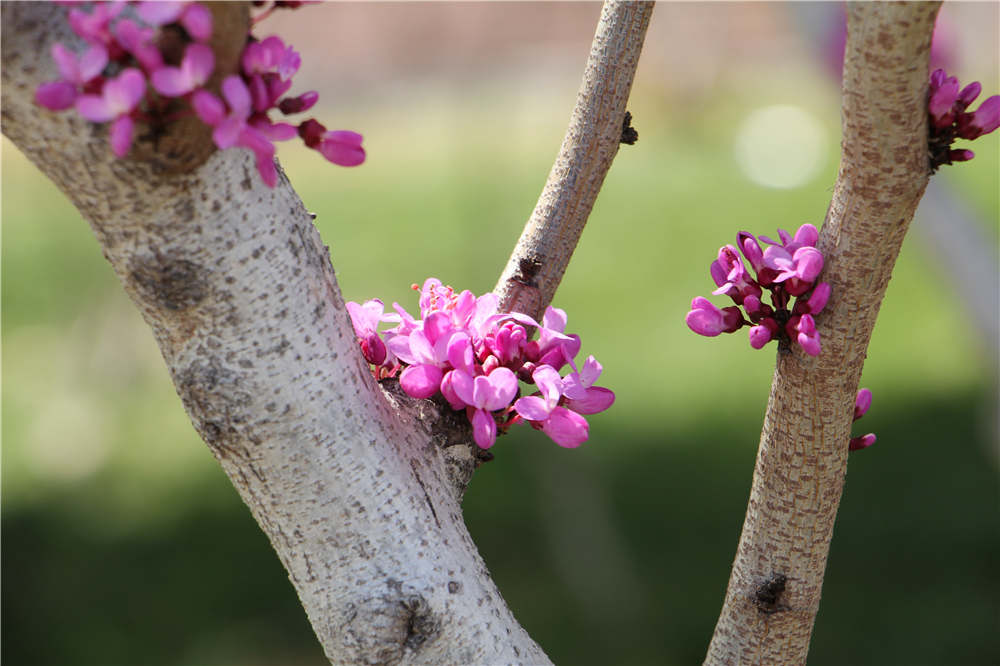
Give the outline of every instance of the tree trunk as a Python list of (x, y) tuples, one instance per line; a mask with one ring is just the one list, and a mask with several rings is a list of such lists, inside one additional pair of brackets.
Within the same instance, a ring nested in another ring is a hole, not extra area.
[[(267, 535), (290, 576), (328, 658), (334, 663), (544, 663), (548, 658), (512, 617), (469, 536), (460, 512), (461, 489), (474, 465), (467, 428), (444, 425), (433, 406), (386, 391), (375, 382), (361, 355), (325, 248), (298, 196), (283, 176), (274, 190), (262, 185), (248, 151), (229, 150), (198, 156), (182, 135), (175, 144), (140, 138), (129, 159), (115, 160), (108, 145), (106, 127), (94, 127), (71, 112), (52, 113), (33, 104), (35, 87), (59, 76), (49, 54), (53, 42), (80, 45), (67, 26), (64, 8), (51, 3), (4, 3), (2, 19), (3, 132), (66, 194), (88, 220), (117, 276), (153, 331), (186, 412)], [(245, 22), (220, 37), (242, 42)], [(248, 11), (244, 2), (215, 12)]]
[(706, 659), (706, 664), (804, 664), (817, 611), (831, 537), (845, 477), (854, 402), (870, 336), (902, 241), (928, 180), (927, 99), (929, 45), (939, 3), (856, 3), (848, 8), (848, 37), (844, 62), (842, 159), (835, 189), (818, 245), (826, 260), (822, 278), (833, 286), (830, 301), (817, 320), (824, 350), (816, 359), (797, 348), (780, 351), (763, 428), (747, 513), (723, 607)]

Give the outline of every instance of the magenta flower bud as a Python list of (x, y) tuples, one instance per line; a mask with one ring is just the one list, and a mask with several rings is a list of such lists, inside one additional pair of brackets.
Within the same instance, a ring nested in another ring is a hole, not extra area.
[(811, 295), (806, 303), (808, 307), (808, 314), (816, 314), (823, 310), (829, 299), (831, 292), (831, 288), (829, 283), (823, 282), (816, 286)]
[(738, 233), (737, 239), (739, 247), (748, 262), (755, 272), (759, 272), (763, 266), (763, 252), (756, 238), (750, 232), (742, 231)]
[(872, 400), (872, 394), (870, 390), (866, 388), (863, 388), (858, 391), (855, 404), (853, 420), (858, 420), (869, 410)]
[(40, 105), (50, 110), (57, 111), (66, 109), (74, 106), (77, 96), (77, 90), (75, 85), (67, 81), (59, 81), (44, 83), (40, 84), (36, 90), (35, 100)]
[(793, 259), (795, 266), (795, 277), (805, 281), (812, 282), (819, 274), (822, 270), (824, 263), (823, 255), (820, 251), (811, 246), (805, 246), (796, 250)]
[(726, 269), (716, 259), (710, 266), (710, 273), (713, 280), (717, 286), (721, 287), (727, 283), (726, 277), (729, 271)]
[(958, 96), (957, 102), (961, 110), (963, 110), (977, 98), (981, 91), (981, 84), (977, 81), (968, 85), (962, 89)]
[(722, 315), (722, 332), (731, 333), (742, 327), (744, 322), (742, 312), (738, 306), (731, 306), (721, 309)]
[(685, 320), (690, 329), (696, 333), (708, 337), (718, 336), (725, 328), (723, 312), (704, 297), (697, 297), (692, 300), (691, 311), (686, 315)]
[(386, 358), (387, 354), (386, 346), (376, 333), (372, 332), (365, 339), (361, 340), (361, 346), (364, 358), (370, 363), (377, 366), (382, 365)]
[(815, 327), (815, 323), (811, 315), (803, 314), (797, 323), (796, 330), (798, 331), (797, 340), (800, 345), (806, 353), (812, 356), (818, 356), (821, 350), (819, 334)]
[(1000, 96), (994, 95), (984, 101), (973, 114), (963, 114), (958, 123), (958, 133), (962, 138), (973, 139), (996, 130), (1000, 125)]
[(406, 367), (400, 376), (400, 386), (406, 393), (415, 398), (422, 399), (429, 398), (439, 390), (443, 375), (441, 368), (427, 364), (419, 364)]
[(757, 316), (762, 312), (762, 304), (758, 296), (750, 295), (745, 296), (742, 304), (748, 315), (752, 319)]
[(956, 77), (946, 77), (939, 86), (933, 86), (934, 78), (932, 75), (932, 83), (928, 103), (928, 110), (934, 121), (934, 126), (943, 127), (950, 125), (954, 118), (953, 107), (959, 96), (959, 85)]
[(801, 247), (807, 246), (814, 247), (818, 239), (819, 233), (815, 226), (809, 223), (805, 223), (797, 230), (793, 240), (793, 243)]
[(966, 149), (956, 149), (949, 152), (949, 158), (950, 162), (961, 162), (968, 161), (974, 158), (975, 153), (973, 151)]
[(873, 433), (869, 433), (863, 436), (852, 438), (849, 443), (849, 451), (855, 451), (867, 448), (874, 444), (876, 441), (876, 437)]
[(283, 99), (278, 105), (279, 110), (286, 115), (303, 112), (311, 108), (318, 100), (319, 94), (314, 91), (309, 91), (297, 97)]
[(458, 396), (453, 384), (456, 374), (456, 370), (451, 370), (444, 374), (440, 387), (441, 392), (454, 410), (462, 409), (466, 407), (466, 403)]
[(944, 69), (939, 68), (932, 72), (929, 79), (929, 89), (931, 93), (937, 90), (943, 83), (947, 75)]
[(501, 366), (499, 359), (493, 355), (489, 355), (482, 364), (484, 374), (489, 374), (495, 369)]
[(755, 349), (760, 349), (768, 343), (772, 338), (772, 332), (764, 323), (754, 326), (749, 329), (749, 338), (751, 347)]

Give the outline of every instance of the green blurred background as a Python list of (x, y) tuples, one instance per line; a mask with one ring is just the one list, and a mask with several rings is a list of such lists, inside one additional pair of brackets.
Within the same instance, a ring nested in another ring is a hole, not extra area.
[[(720, 608), (743, 517), (775, 352), (750, 350), (744, 334), (707, 340), (691, 333), (682, 322), (692, 297), (712, 291), (707, 265), (740, 228), (765, 235), (823, 219), (837, 171), (840, 96), (823, 53), (839, 14), (833, 5), (663, 4), (656, 9), (630, 104), (640, 141), (620, 151), (555, 302), (606, 369), (601, 381), (619, 396), (613, 410), (591, 418), (591, 441), (578, 451), (563, 450), (526, 428), (502, 439), (465, 496), (466, 522), (515, 615), (558, 664), (700, 664)], [(2, 656), (5, 664), (317, 664), (325, 662), (280, 563), (184, 414), (150, 334), (120, 288), (80, 214), (4, 139), (2, 155), (2, 549)], [(416, 303), (409, 285), (430, 275), (478, 293), (491, 289), (538, 196), (565, 130), (600, 4), (326, 4), (269, 20), (259, 34), (278, 32), (294, 42), (305, 62), (294, 90), (321, 90), (320, 121), (363, 132), (370, 160), (358, 169), (339, 169), (292, 145), (281, 147), (281, 161), (328, 242), (345, 298)], [(950, 214), (920, 215), (906, 241), (879, 318), (862, 381), (876, 398), (856, 433), (877, 432), (876, 447), (852, 455), (811, 651), (812, 664), (988, 664), (998, 660), (1000, 529), (997, 426), (996, 264), (1000, 139), (978, 139), (972, 163), (941, 169), (931, 192)], [(946, 6), (950, 71), (998, 91), (998, 4)], [(926, 229), (979, 234), (989, 269), (970, 285)]]

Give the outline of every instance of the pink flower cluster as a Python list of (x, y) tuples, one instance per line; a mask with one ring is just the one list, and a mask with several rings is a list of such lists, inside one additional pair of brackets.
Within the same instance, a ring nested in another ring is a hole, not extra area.
[[(728, 244), (719, 250), (718, 257), (710, 266), (710, 273), (718, 288), (712, 294), (729, 296), (737, 304), (720, 309), (703, 297), (694, 298), (686, 318), (687, 325), (696, 333), (710, 337), (733, 332), (748, 324), (750, 345), (757, 350), (776, 338), (780, 346), (787, 347), (795, 340), (808, 355), (816, 356), (821, 352), (820, 339), (813, 317), (825, 307), (831, 291), (828, 282), (815, 283), (824, 265), (823, 255), (815, 246), (819, 233), (812, 224), (803, 224), (792, 237), (787, 231), (779, 229), (779, 242), (762, 235), (759, 239), (769, 246), (764, 250), (752, 234), (741, 230), (737, 237), (738, 248)], [(761, 299), (765, 289), (771, 293), (771, 305), (765, 304)], [(791, 297), (797, 297), (794, 306), (789, 309)], [(751, 270), (746, 269), (743, 258), (749, 263)]]
[[(857, 421), (869, 410), (872, 400), (872, 393), (868, 388), (863, 388), (858, 391), (856, 398), (853, 421)], [(852, 438), (849, 443), (849, 451), (855, 451), (867, 448), (874, 444), (877, 438), (872, 432), (862, 436)]]
[[(274, 108), (286, 115), (306, 111), (318, 101), (318, 94), (310, 91), (295, 97), (284, 97), (301, 62), (299, 54), (275, 35), (260, 41), (250, 36), (240, 59), (240, 70), (221, 81), (222, 100), (204, 87), (215, 69), (214, 53), (208, 44), (213, 32), (212, 12), (199, 2), (126, 1), (94, 2), (92, 13), (73, 6), (67, 15), (72, 30), (87, 43), (86, 50), (77, 55), (58, 42), (51, 50), (60, 72), (60, 80), (41, 84), (36, 91), (36, 103), (53, 111), (75, 108), (82, 117), (96, 123), (110, 122), (110, 143), (115, 156), (124, 157), (130, 149), (137, 120), (157, 129), (193, 110), (200, 119), (213, 128), (213, 141), (219, 148), (246, 147), (255, 154), (257, 167), (263, 181), (272, 188), (277, 180), (274, 143), (300, 136), (309, 147), (317, 150), (329, 161), (342, 166), (356, 166), (365, 160), (361, 134), (348, 131), (329, 131), (313, 118), (296, 125), (272, 121), (267, 114)], [(177, 99), (184, 99), (191, 107), (178, 110)], [(296, 7), (302, 3), (278, 3), (274, 7)], [(126, 11), (126, 4), (134, 5), (134, 12)]]
[(951, 145), (956, 138), (972, 140), (996, 130), (1000, 125), (1000, 96), (994, 95), (983, 101), (975, 112), (965, 111), (979, 95), (982, 87), (979, 82), (973, 82), (960, 90), (957, 77), (948, 77), (944, 69), (937, 69), (930, 76), (928, 101), (929, 125), (929, 160), (932, 174), (942, 165), (971, 160), (974, 156), (973, 151), (965, 149), (952, 149)]
[[(424, 399), (440, 393), (454, 410), (464, 410), (473, 427), (474, 440), (483, 450), (492, 447), (498, 434), (523, 421), (544, 432), (561, 447), (576, 448), (589, 438), (589, 425), (584, 415), (598, 413), (610, 407), (615, 399), (613, 391), (594, 385), (603, 369), (592, 355), (579, 368), (574, 360), (580, 348), (580, 337), (564, 333), (567, 320), (565, 311), (549, 306), (540, 324), (525, 314), (498, 312), (498, 299), (492, 292), (478, 297), (468, 290), (458, 293), (435, 278), (428, 278), (420, 290), (419, 304), (421, 319), (416, 319), (394, 302), (395, 313), (386, 313), (381, 300), (373, 299), (362, 304), (347, 302), (347, 307), (365, 359), (374, 366), (376, 379), (399, 375), (400, 386), (409, 396)], [(532, 395), (520, 397), (519, 381), (538, 388)], [(538, 329), (538, 340), (529, 339), (529, 327)], [(390, 330), (377, 331), (382, 322), (395, 324)], [(568, 364), (572, 370), (562, 377), (559, 371)]]

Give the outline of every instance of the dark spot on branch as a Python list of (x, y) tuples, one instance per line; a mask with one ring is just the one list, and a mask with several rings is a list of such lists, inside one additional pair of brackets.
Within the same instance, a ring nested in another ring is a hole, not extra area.
[(626, 110), (622, 125), (622, 131), (620, 141), (621, 143), (629, 145), (634, 145), (637, 141), (639, 137), (637, 130), (631, 126), (632, 116), (633, 115)]
[(774, 574), (756, 588), (753, 599), (754, 604), (760, 612), (769, 615), (787, 608), (779, 605), (781, 597), (785, 590), (787, 578), (783, 573)]
[(157, 254), (152, 256), (137, 256), (131, 260), (129, 275), (132, 282), (143, 297), (162, 308), (175, 311), (180, 310), (196, 305), (206, 297), (208, 290), (206, 283), (209, 271), (197, 264), (188, 260), (173, 257), (169, 254), (163, 255)]
[(421, 595), (411, 595), (400, 602), (404, 609), (410, 614), (407, 624), (407, 633), (404, 643), (405, 647), (415, 650), (419, 649), (423, 644), (434, 637), (440, 630), (440, 620), (430, 612), (430, 606)]

